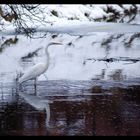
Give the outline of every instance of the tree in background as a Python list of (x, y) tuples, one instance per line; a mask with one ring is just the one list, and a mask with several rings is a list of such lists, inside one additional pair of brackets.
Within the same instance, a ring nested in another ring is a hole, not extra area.
[[(41, 6), (41, 9), (39, 4), (35, 5), (23, 4), (2, 4), (4, 5), (0, 5), (0, 26), (3, 26), (4, 29), (5, 21), (11, 23), (16, 27), (16, 31), (19, 32), (23, 32), (27, 34), (28, 35), (34, 32), (34, 29), (32, 28), (31, 27), (35, 27), (34, 24), (35, 26), (37, 22), (44, 24), (45, 23), (50, 23), (46, 21), (45, 22), (45, 18), (44, 13), (43, 15), (45, 8), (44, 10)], [(30, 29), (29, 26), (29, 22), (30, 23)]]

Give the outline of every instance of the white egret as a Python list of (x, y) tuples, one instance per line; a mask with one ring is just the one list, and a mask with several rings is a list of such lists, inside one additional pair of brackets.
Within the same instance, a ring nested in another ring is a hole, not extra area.
[(46, 61), (35, 65), (27, 70), (23, 75), (24, 76), (20, 77), (18, 81), (19, 83), (20, 84), (28, 80), (32, 80), (35, 79), (35, 92), (36, 90), (36, 83), (37, 77), (38, 77), (45, 72), (48, 68), (49, 64), (49, 61), (50, 57), (49, 59), (48, 47), (52, 45), (62, 45), (62, 43), (58, 42), (52, 42), (48, 44), (45, 49), (46, 57)]

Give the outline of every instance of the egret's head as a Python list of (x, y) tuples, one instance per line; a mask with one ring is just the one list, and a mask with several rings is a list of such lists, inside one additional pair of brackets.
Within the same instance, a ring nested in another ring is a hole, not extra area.
[(51, 42), (46, 46), (48, 47), (52, 45), (64, 45), (60, 42)]
[(49, 46), (56, 45), (64, 45), (60, 42), (51, 42), (49, 43), (48, 43), (45, 49), (45, 51), (47, 51)]

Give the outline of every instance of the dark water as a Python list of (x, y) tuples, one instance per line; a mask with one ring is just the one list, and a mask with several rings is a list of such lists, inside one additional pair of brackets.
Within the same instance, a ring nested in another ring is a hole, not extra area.
[[(48, 81), (46, 82), (42, 81), (38, 82), (37, 93), (37, 97), (54, 102), (49, 104), (50, 108), (50, 113), (49, 126), (46, 125), (46, 115), (45, 111), (40, 111), (30, 105), (30, 100), (28, 103), (25, 99), (19, 95), (17, 95), (13, 85), (9, 83), (8, 87), (1, 87), (1, 91), (0, 110), (0, 135), (47, 135), (51, 136), (78, 135), (86, 135), (90, 136), (103, 135), (140, 135), (140, 82), (138, 78), (133, 80), (121, 81), (103, 81), (99, 80), (87, 81)], [(22, 94), (26, 94), (34, 96), (34, 91), (33, 87), (32, 82), (28, 82), (23, 85), (23, 90)]]

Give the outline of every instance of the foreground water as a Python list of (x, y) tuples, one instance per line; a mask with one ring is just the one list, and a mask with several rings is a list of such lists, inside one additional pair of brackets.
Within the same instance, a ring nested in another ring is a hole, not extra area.
[[(15, 85), (9, 83), (6, 87), (1, 87), (0, 114), (0, 135), (52, 135), (50, 136), (59, 135), (59, 136), (66, 135), (90, 135), (88, 136), (97, 135), (140, 135), (140, 79), (136, 79), (118, 82), (97, 80), (89, 81), (65, 81), (61, 80), (51, 81), (39, 81), (36, 96), (35, 93), (32, 82), (28, 82), (23, 85), (23, 91), (19, 91), (15, 89)], [(32, 106), (35, 99), (36, 98), (40, 99), (40, 103), (35, 101), (38, 107), (43, 100), (49, 101), (51, 102), (45, 105), (49, 105), (49, 110), (39, 110)], [(47, 120), (48, 113), (51, 114)], [(32, 98), (28, 98), (30, 94)]]

